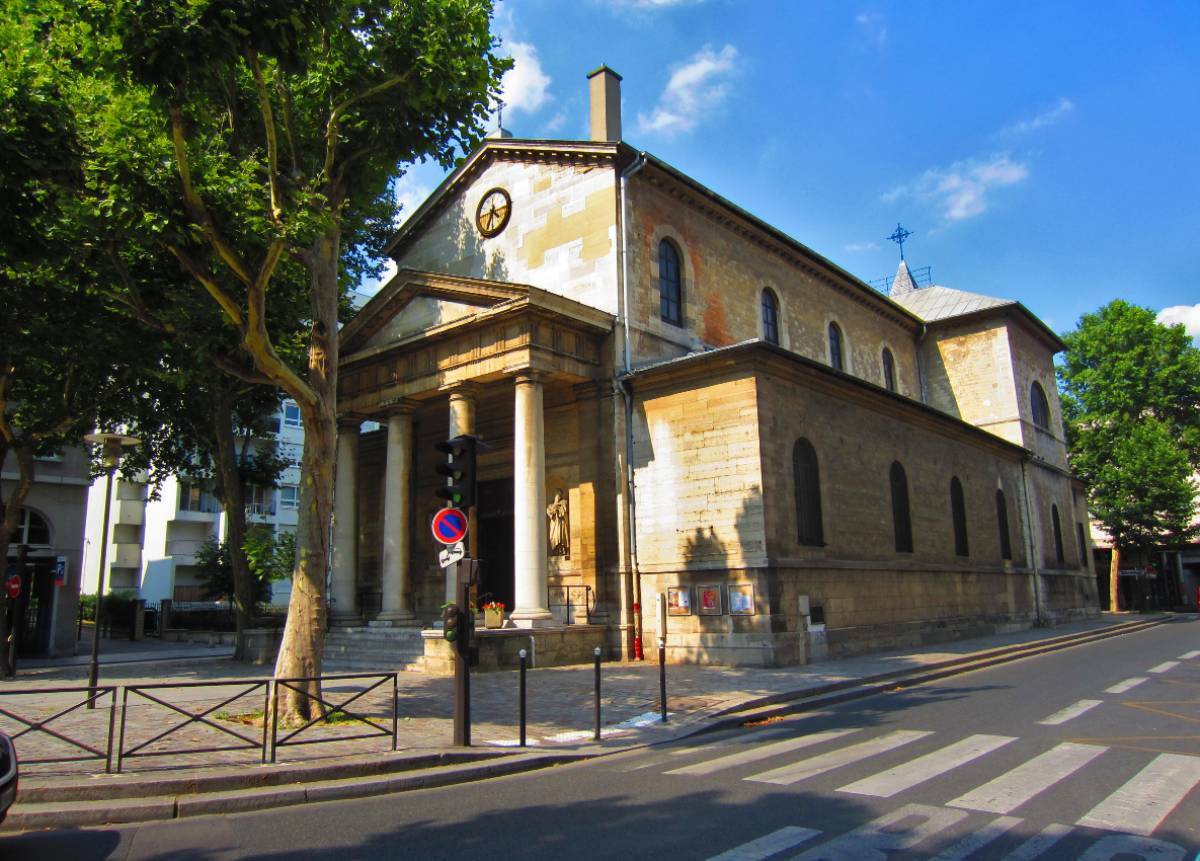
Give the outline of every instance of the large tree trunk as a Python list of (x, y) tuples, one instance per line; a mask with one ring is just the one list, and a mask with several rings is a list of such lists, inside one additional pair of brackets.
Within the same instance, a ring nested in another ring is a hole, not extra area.
[(236, 384), (225, 383), (217, 394), (213, 420), (214, 435), (217, 443), (218, 467), (220, 478), (220, 499), (226, 514), (226, 543), (232, 571), (234, 588), (233, 603), (235, 612), (236, 632), (234, 660), (247, 661), (245, 630), (251, 626), (255, 607), (256, 586), (245, 554), (246, 522), (243, 481), (238, 460), (234, 432), (234, 405), (236, 397)]
[[(307, 382), (316, 395), (316, 403), (299, 401), (306, 434), (302, 458), (296, 560), (287, 620), (275, 670), (276, 678), (320, 678), (327, 616), (326, 582), (333, 503), (333, 486), (336, 439), (338, 266), (340, 250), (340, 230), (335, 226), (309, 250), (313, 323), (310, 335)], [(312, 720), (321, 714), (319, 680), (294, 686), (305, 691), (280, 689), (280, 720)]]
[(1114, 612), (1119, 610), (1119, 584), (1120, 550), (1114, 541), (1113, 544), (1110, 564), (1109, 577), (1109, 610)]

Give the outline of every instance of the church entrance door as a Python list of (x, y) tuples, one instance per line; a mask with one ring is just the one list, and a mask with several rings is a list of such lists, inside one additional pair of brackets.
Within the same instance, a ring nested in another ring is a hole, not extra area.
[(479, 482), (477, 504), (478, 550), (481, 561), (481, 573), (478, 594), (480, 602), (491, 600), (502, 602), (509, 613), (514, 608), (515, 586), (513, 565), (514, 543), (514, 484), (512, 478)]

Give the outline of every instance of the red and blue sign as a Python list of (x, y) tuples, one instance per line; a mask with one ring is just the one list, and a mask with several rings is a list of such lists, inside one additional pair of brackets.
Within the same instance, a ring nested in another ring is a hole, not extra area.
[(434, 515), (432, 522), (432, 532), (435, 539), (444, 545), (452, 545), (462, 541), (467, 532), (467, 517), (465, 513), (455, 508), (443, 508)]

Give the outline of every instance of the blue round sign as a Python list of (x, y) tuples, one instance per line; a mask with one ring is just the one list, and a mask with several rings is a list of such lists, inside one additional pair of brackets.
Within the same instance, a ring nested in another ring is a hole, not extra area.
[(467, 531), (467, 518), (465, 513), (455, 508), (443, 508), (434, 515), (432, 522), (432, 532), (435, 539), (444, 545), (453, 545), (463, 540)]

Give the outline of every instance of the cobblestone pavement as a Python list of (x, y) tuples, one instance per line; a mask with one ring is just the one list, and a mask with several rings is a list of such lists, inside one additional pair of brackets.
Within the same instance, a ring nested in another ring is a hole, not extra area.
[[(87, 697), (84, 692), (36, 693), (37, 689), (85, 687), (87, 666), (61, 666), (27, 670), (0, 686), (0, 728), (14, 734), (25, 726), (13, 714), (35, 722), (70, 709), (45, 727), (103, 751), (111, 720), (127, 773), (260, 762), (265, 688), (253, 682), (267, 678), (270, 668), (235, 663), (230, 660), (200, 660), (201, 651), (188, 659), (104, 665), (100, 684), (121, 687), (122, 700), (110, 711), (113, 695), (102, 696), (96, 709), (75, 708)], [(918, 650), (775, 669), (675, 665), (667, 666), (670, 730), (700, 721), (731, 707), (767, 696), (927, 665), (975, 652), (1104, 627), (1122, 618), (1106, 616), (1093, 621), (964, 641)], [(592, 741), (594, 668), (586, 666), (529, 670), (527, 690), (529, 744), (545, 748)], [(658, 666), (650, 663), (609, 663), (602, 666), (602, 719), (605, 743), (617, 746), (664, 731), (658, 721)], [(382, 734), (357, 721), (313, 726), (290, 741), (323, 741), (319, 744), (289, 744), (278, 747), (277, 762), (290, 762), (390, 750), (392, 684), (390, 679), (346, 708), (382, 726)], [(400, 672), (397, 683), (398, 747), (410, 751), (448, 747), (452, 742), (453, 678)], [(472, 675), (473, 742), (478, 745), (516, 745), (518, 734), (518, 672), (503, 672)], [(17, 740), (23, 783), (45, 777), (104, 772), (103, 760), (40, 764), (30, 760), (78, 755), (83, 751), (47, 734), (30, 732)], [(336, 707), (379, 679), (327, 678), (323, 696)], [(146, 693), (193, 714), (208, 712), (208, 719), (225, 729), (217, 730), (147, 698)], [(233, 745), (246, 749), (189, 753), (182, 751)], [(180, 723), (184, 727), (149, 745), (153, 738)], [(137, 689), (167, 683), (178, 687)], [(195, 682), (224, 682), (196, 687)], [(347, 739), (373, 732), (370, 738)]]

